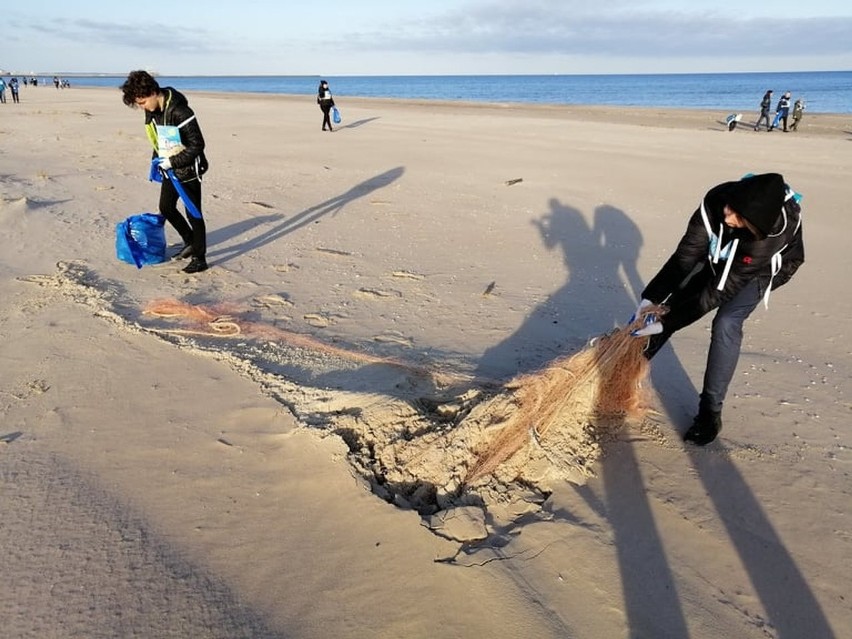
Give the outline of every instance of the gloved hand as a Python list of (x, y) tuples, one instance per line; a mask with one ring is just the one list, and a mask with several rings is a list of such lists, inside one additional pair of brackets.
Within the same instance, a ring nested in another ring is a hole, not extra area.
[[(659, 334), (663, 331), (663, 326), (657, 313), (647, 311), (642, 319), (642, 326), (632, 331), (630, 336), (637, 337), (644, 337)], [(653, 306), (652, 302), (643, 298), (640, 303), (629, 324), (633, 324), (643, 313), (648, 307)]]
[(149, 181), (162, 182), (163, 176), (171, 167), (170, 158), (153, 157), (151, 163), (149, 174)]
[(636, 319), (646, 307), (653, 305), (652, 301), (642, 298), (637, 308), (633, 315), (632, 315), (628, 321), (628, 325), (633, 323)]
[(654, 315), (647, 316), (645, 325), (641, 328), (631, 332), (631, 336), (636, 337), (644, 337), (659, 334), (663, 332), (663, 326), (661, 322), (657, 320)]

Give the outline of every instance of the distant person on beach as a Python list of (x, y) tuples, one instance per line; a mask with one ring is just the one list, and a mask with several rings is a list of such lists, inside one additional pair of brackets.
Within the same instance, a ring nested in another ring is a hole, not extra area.
[(722, 428), (722, 407), (739, 359), (745, 321), (761, 301), (768, 305), (769, 292), (787, 283), (804, 260), (798, 197), (786, 184), (779, 173), (746, 176), (737, 182), (727, 182), (716, 186), (709, 191), (689, 220), (686, 231), (673, 254), (643, 291), (637, 313), (652, 304), (665, 306), (668, 312), (646, 319), (645, 326), (633, 332), (635, 337), (649, 337), (645, 355), (650, 360), (675, 332), (691, 324), (715, 309), (698, 413), (683, 439), (700, 447), (712, 442)]
[(18, 80), (15, 76), (10, 79), (9, 86), (13, 102), (14, 103), (19, 103), (19, 85)]
[[(184, 242), (184, 247), (172, 258), (177, 259), (192, 258), (183, 271), (187, 273), (195, 273), (207, 270), (206, 253), (206, 227), (201, 212), (201, 178), (208, 168), (208, 162), (204, 152), (205, 143), (198, 121), (185, 96), (171, 87), (161, 87), (151, 75), (144, 71), (132, 71), (121, 87), (124, 103), (132, 108), (139, 107), (144, 108), (146, 132), (154, 148), (152, 163), (152, 180), (161, 181), (159, 211), (176, 230)], [(199, 215), (192, 213), (186, 202), (188, 222), (177, 209), (179, 193), (166, 172), (170, 170)], [(167, 145), (175, 145), (168, 151)]]
[(5, 104), (6, 102), (6, 98), (5, 93), (7, 86), (3, 78), (0, 78), (0, 103)]
[(760, 106), (760, 112), (758, 120), (754, 127), (754, 131), (758, 131), (762, 122), (765, 121), (766, 128), (769, 129), (770, 125), (770, 120), (769, 116), (771, 107), (772, 94), (773, 90), (767, 90), (762, 99)]
[(786, 91), (780, 98), (776, 108), (776, 114), (772, 124), (769, 129), (770, 132), (777, 127), (779, 123), (783, 122), (783, 131), (788, 132), (788, 121), (791, 93)]
[(322, 131), (333, 131), (330, 115), (331, 110), (335, 105), (328, 83), (324, 80), (321, 80), (318, 88), (317, 102), (320, 107), (323, 114)]
[(796, 131), (801, 120), (805, 109), (805, 104), (804, 99), (800, 98), (795, 101), (793, 108), (792, 115), (793, 120), (792, 124), (790, 128), (791, 131)]

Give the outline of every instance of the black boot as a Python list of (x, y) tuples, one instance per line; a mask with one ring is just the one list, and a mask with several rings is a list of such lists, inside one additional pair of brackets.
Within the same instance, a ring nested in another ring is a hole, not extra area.
[(208, 269), (208, 265), (204, 257), (193, 257), (187, 266), (182, 270), (186, 273), (195, 273), (202, 272)]
[(722, 427), (721, 413), (700, 408), (698, 414), (694, 419), (693, 424), (683, 436), (684, 441), (690, 442), (698, 446), (703, 446), (715, 440)]

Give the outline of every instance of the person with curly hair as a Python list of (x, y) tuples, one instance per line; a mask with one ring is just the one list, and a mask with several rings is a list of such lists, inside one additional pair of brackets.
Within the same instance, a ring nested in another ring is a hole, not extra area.
[[(151, 179), (161, 182), (159, 211), (179, 234), (184, 243), (183, 248), (173, 256), (174, 260), (192, 258), (183, 271), (187, 273), (195, 273), (207, 270), (206, 253), (206, 225), (201, 213), (201, 179), (209, 165), (204, 152), (205, 142), (198, 121), (185, 96), (172, 87), (160, 87), (156, 79), (146, 71), (138, 70), (130, 73), (121, 87), (125, 106), (144, 109), (146, 131), (153, 147)], [(177, 210), (181, 190), (189, 201), (183, 201), (187, 212), (186, 218)]]

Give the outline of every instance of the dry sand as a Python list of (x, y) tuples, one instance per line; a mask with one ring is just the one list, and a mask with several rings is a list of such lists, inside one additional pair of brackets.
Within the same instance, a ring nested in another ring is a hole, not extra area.
[[(0, 551), (0, 626), (4, 637), (565, 637), (842, 638), (852, 627), (852, 515), (850, 294), (850, 116), (807, 114), (798, 133), (754, 133), (747, 113), (742, 126), (728, 133), (722, 112), (430, 103), (337, 98), (345, 121), (332, 134), (320, 132), (321, 114), (311, 98), (228, 94), (189, 94), (206, 137), (212, 167), (203, 184), (211, 270), (188, 277), (173, 262), (137, 270), (114, 257), (114, 227), (124, 216), (156, 208), (158, 188), (147, 181), (149, 151), (140, 113), (123, 107), (118, 90), (22, 88), (20, 104), (0, 107)], [(702, 450), (680, 443), (697, 402), (710, 319), (681, 331), (652, 364), (650, 418), (626, 426), (581, 473), (553, 472), (542, 457), (527, 459), (539, 471), (513, 483), (511, 471), (448, 498), (447, 471), (483, 432), (467, 426), (502, 382), (578, 350), (631, 315), (638, 293), (672, 251), (701, 195), (718, 182), (765, 170), (781, 172), (804, 197), (807, 264), (751, 318), (719, 441)], [(207, 307), (242, 326), (240, 335), (209, 336), (210, 327), (143, 312), (162, 298)], [(435, 471), (406, 484), (405, 465)]]

